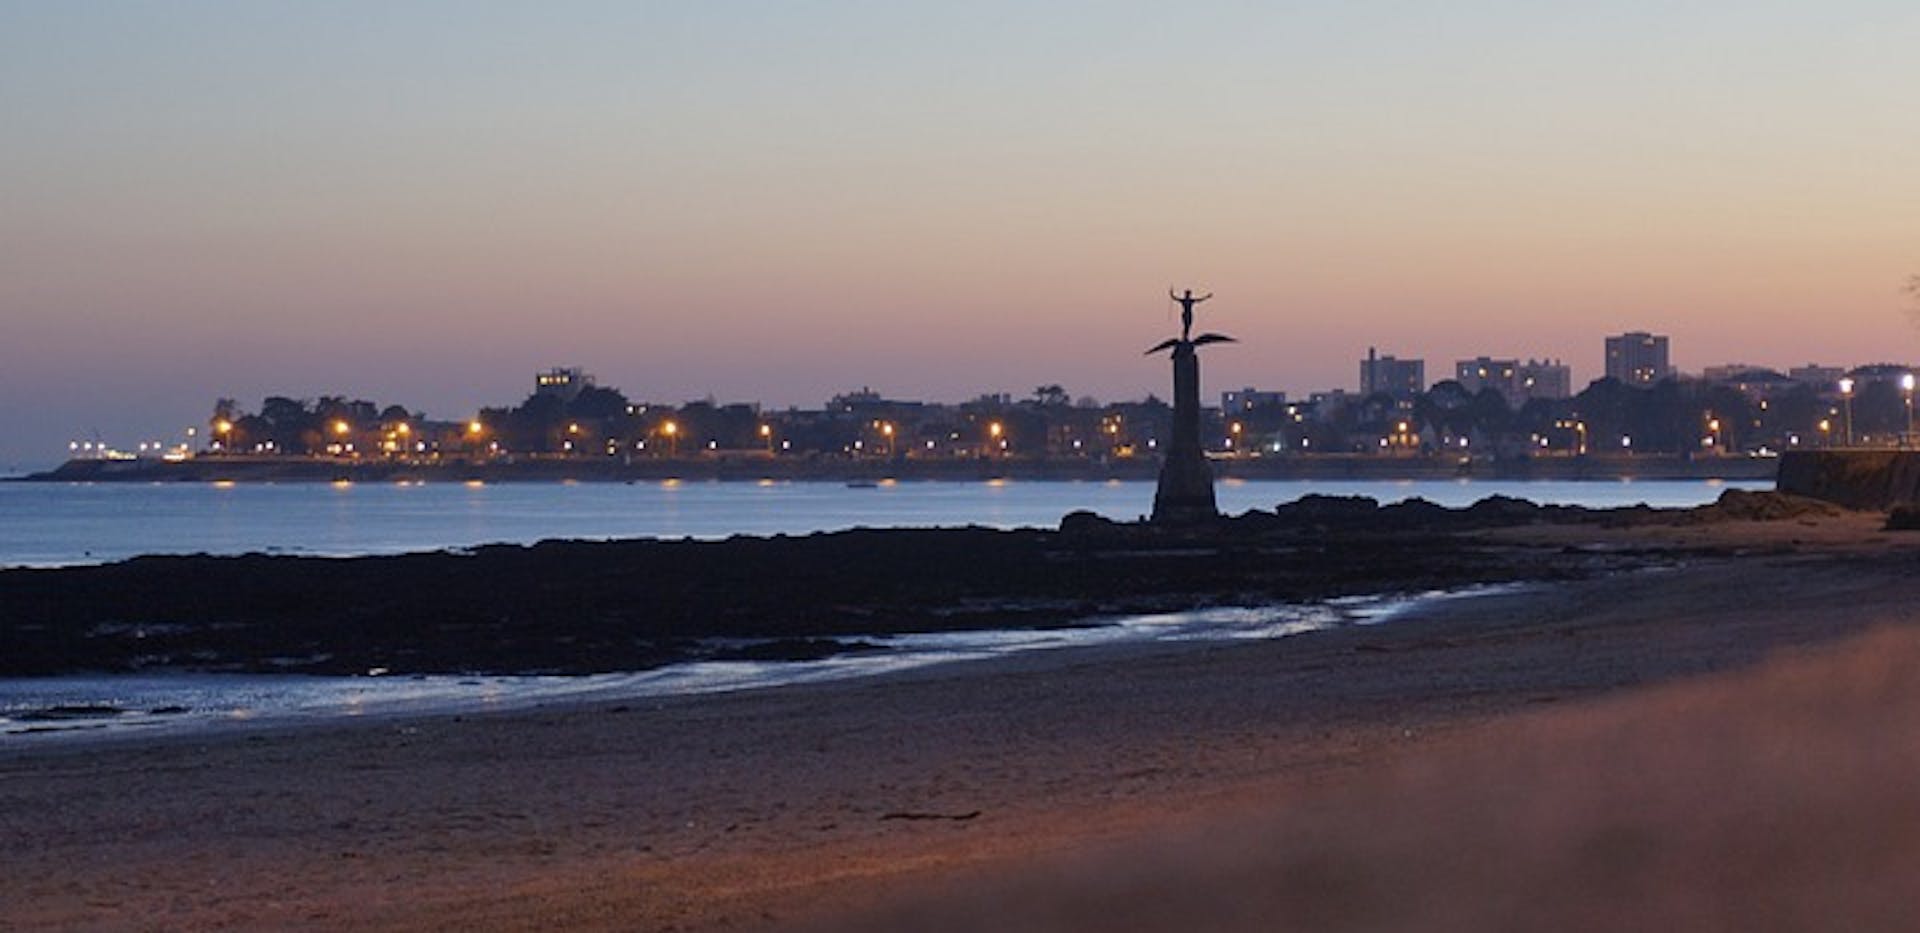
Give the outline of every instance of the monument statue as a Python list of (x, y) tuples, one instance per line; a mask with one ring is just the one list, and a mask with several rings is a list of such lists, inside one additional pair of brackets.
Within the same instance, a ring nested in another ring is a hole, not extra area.
[(1202, 451), (1199, 429), (1199, 370), (1196, 348), (1210, 343), (1235, 342), (1233, 338), (1212, 332), (1191, 336), (1194, 306), (1212, 297), (1211, 293), (1196, 297), (1190, 289), (1179, 295), (1170, 290), (1168, 296), (1181, 305), (1182, 335), (1164, 341), (1147, 351), (1147, 355), (1170, 349), (1174, 376), (1174, 406), (1172, 435), (1160, 472), (1151, 519), (1155, 524), (1176, 524), (1202, 522), (1218, 517), (1211, 470)]

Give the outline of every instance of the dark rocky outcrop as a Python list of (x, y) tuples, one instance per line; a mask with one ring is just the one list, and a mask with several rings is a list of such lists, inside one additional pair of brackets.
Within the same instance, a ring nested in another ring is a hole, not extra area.
[(543, 542), (532, 546), (488, 546), (470, 552), (338, 559), (254, 555), (145, 557), (103, 566), (0, 571), (0, 676), (151, 669), (360, 673), (376, 667), (396, 672), (580, 672), (642, 669), (682, 660), (810, 658), (877, 647), (859, 636), (908, 632), (1068, 625), (1103, 614), (1429, 590), (1473, 583), (1549, 579), (1594, 572), (1593, 557), (1513, 547), (1468, 532), (1534, 523), (1638, 524), (1781, 519), (1834, 510), (1830, 505), (1775, 494), (1731, 491), (1716, 505), (1687, 510), (1557, 508), (1498, 496), (1459, 510), (1416, 499), (1384, 506), (1372, 499), (1319, 497), (1202, 524), (1117, 523), (1087, 512), (1067, 515), (1058, 530), (896, 529), (704, 541)]
[(1884, 529), (1890, 531), (1920, 531), (1920, 505), (1903, 505), (1895, 507), (1890, 511)]

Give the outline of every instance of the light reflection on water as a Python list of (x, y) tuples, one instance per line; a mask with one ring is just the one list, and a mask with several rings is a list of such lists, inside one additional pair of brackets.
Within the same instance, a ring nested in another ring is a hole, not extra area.
[[(734, 534), (801, 534), (858, 527), (1053, 527), (1065, 513), (1084, 508), (1117, 520), (1131, 520), (1150, 510), (1154, 483), (1141, 481), (898, 482), (851, 489), (842, 483), (774, 481), (729, 483), (670, 481), (650, 483), (521, 484), (517, 483), (187, 484), (0, 484), (0, 567), (106, 562), (144, 554), (236, 554), (252, 552), (338, 556), (461, 548), (499, 542), (525, 544), (548, 538), (719, 538)], [(1327, 481), (1226, 480), (1217, 487), (1219, 504), (1228, 514), (1270, 508), (1309, 493), (1372, 496), (1386, 502), (1418, 496), (1449, 506), (1463, 506), (1495, 493), (1546, 503), (1606, 507), (1644, 504), (1683, 507), (1711, 502), (1726, 487), (1768, 488), (1768, 482), (1672, 481)]]
[(1101, 617), (1078, 627), (1036, 630), (990, 630), (859, 637), (887, 649), (808, 661), (713, 661), (679, 664), (643, 672), (569, 676), (472, 676), (450, 675), (357, 677), (188, 673), (0, 679), (0, 746), (156, 733), (191, 733), (242, 724), (273, 725), (319, 724), (343, 719), (517, 709), (547, 704), (688, 695), (823, 682), (908, 670), (944, 662), (987, 658), (1037, 650), (1151, 642), (1279, 638), (1338, 626), (1380, 623), (1421, 603), (1505, 591), (1510, 587), (1477, 587), (1410, 597), (1353, 597), (1308, 604), (1212, 608), (1181, 612)]

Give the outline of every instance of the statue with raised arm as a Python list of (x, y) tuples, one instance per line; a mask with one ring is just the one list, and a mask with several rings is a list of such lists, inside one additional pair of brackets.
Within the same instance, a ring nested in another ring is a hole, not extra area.
[(1192, 337), (1193, 306), (1213, 297), (1211, 293), (1196, 297), (1190, 288), (1180, 295), (1169, 289), (1169, 296), (1182, 307), (1182, 331), (1179, 337), (1166, 339), (1147, 351), (1148, 355), (1170, 349), (1174, 373), (1174, 408), (1171, 443), (1166, 451), (1156, 492), (1152, 521), (1159, 524), (1199, 523), (1218, 517), (1211, 470), (1201, 447), (1199, 429), (1199, 384), (1197, 347), (1213, 343), (1235, 342), (1234, 338), (1214, 332)]
[(1191, 289), (1185, 290), (1184, 295), (1176, 294), (1170, 287), (1169, 292), (1170, 298), (1181, 305), (1182, 311), (1182, 338), (1185, 339), (1191, 332), (1194, 305), (1205, 301), (1214, 296), (1210, 293), (1196, 298)]

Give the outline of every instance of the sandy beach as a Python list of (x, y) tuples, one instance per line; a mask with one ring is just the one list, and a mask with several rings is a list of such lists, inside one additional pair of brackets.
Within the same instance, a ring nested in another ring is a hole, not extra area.
[(1499, 547), (1672, 555), (1648, 569), (1440, 604), (1412, 618), (1267, 642), (1099, 647), (950, 665), (868, 680), (717, 695), (5, 752), (0, 769), (0, 914), (13, 928), (814, 929), (1186, 929), (1903, 928), (1920, 901), (1905, 881), (1920, 873), (1920, 738), (1920, 535), (1881, 532), (1878, 514), (1651, 528), (1529, 527), (1480, 532)]

